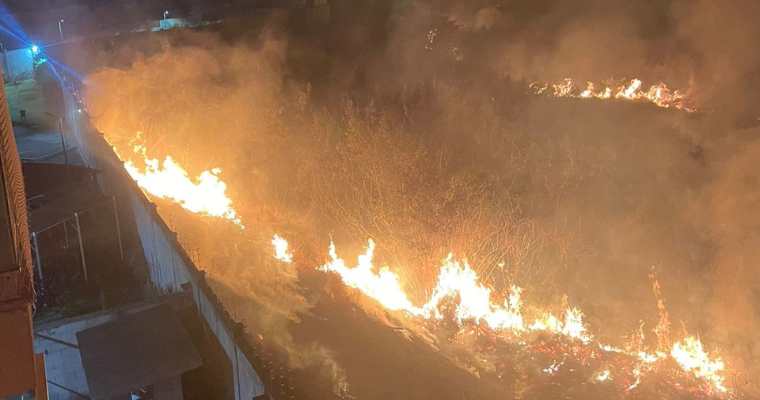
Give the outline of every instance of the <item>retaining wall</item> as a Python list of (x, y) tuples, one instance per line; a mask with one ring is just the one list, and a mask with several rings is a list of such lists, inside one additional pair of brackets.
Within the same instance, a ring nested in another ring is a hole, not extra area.
[(242, 325), (233, 320), (207, 282), (204, 273), (195, 265), (177, 240), (176, 233), (172, 232), (157, 212), (155, 207), (127, 174), (114, 152), (101, 135), (90, 125), (87, 113), (79, 102), (76, 89), (70, 87), (65, 96), (66, 136), (69, 143), (76, 146), (87, 166), (101, 171), (99, 180), (104, 191), (117, 196), (122, 207), (130, 206), (148, 267), (149, 279), (157, 294), (168, 294), (191, 289), (197, 310), (213, 333), (224, 350), (231, 364), (234, 380), (235, 400), (250, 400), (265, 393), (263, 382), (252, 365), (252, 361), (256, 360), (255, 351), (246, 340)]

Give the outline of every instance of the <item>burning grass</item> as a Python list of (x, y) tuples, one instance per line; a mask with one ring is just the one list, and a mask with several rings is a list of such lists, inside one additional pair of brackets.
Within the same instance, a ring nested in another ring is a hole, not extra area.
[(567, 78), (559, 82), (550, 84), (535, 82), (530, 84), (530, 88), (538, 95), (546, 95), (555, 97), (566, 98), (608, 100), (622, 100), (644, 102), (648, 102), (663, 108), (671, 108), (688, 112), (695, 112), (694, 100), (689, 98), (687, 94), (678, 90), (672, 90), (663, 82), (645, 88), (640, 79), (633, 79), (624, 83), (611, 83), (599, 85), (592, 82), (586, 82), (585, 86), (577, 84), (573, 79)]
[[(448, 299), (455, 299), (450, 317), (460, 326), (471, 323), (492, 335), (510, 340), (538, 353), (544, 353), (556, 360), (562, 359), (561, 364), (556, 361), (541, 371), (553, 376), (569, 358), (587, 367), (593, 362), (608, 367), (589, 379), (601, 382), (614, 381), (624, 392), (636, 389), (649, 374), (674, 377), (676, 387), (684, 387), (704, 397), (720, 397), (731, 393), (725, 385), (726, 376), (725, 363), (719, 358), (713, 358), (705, 351), (700, 340), (691, 335), (673, 344), (669, 354), (658, 351), (650, 352), (642, 347), (641, 341), (627, 344), (623, 349), (596, 340), (583, 321), (583, 313), (577, 308), (567, 307), (560, 318), (546, 311), (537, 313), (538, 317), (529, 324), (522, 313), (522, 289), (514, 286), (501, 305), (492, 298), (491, 290), (480, 283), (477, 274), (466, 262), (460, 263), (449, 257), (441, 268), (437, 283), (428, 302), (421, 306), (414, 306), (401, 288), (398, 277), (385, 266), (375, 271), (372, 262), (375, 245), (371, 240), (364, 255), (359, 255), (357, 267), (348, 267), (337, 255), (334, 245), (330, 248), (331, 261), (320, 269), (337, 273), (345, 284), (362, 292), (389, 310), (402, 311), (413, 317), (439, 322), (445, 318), (442, 309)], [(681, 383), (676, 379), (685, 375), (696, 379)]]
[[(627, 84), (621, 95), (655, 104), (651, 107), (629, 107), (623, 102), (556, 102), (525, 94), (525, 87), (503, 78), (473, 89), (468, 81), (443, 78), (389, 93), (315, 93), (310, 84), (282, 79), (284, 44), (268, 41), (255, 51), (241, 46), (177, 47), (141, 60), (126, 71), (105, 70), (91, 77), (100, 90), (90, 98), (95, 122), (121, 154), (127, 154), (137, 132), (143, 132), (147, 153), (136, 152), (134, 177), (145, 182), (167, 170), (183, 170), (166, 184), (141, 186), (194, 212), (220, 217), (220, 221), (190, 215), (163, 201), (159, 208), (202, 267), (228, 291), (227, 301), (253, 333), (278, 346), (297, 370), (322, 369), (336, 382), (335, 396), (388, 397), (378, 386), (393, 386), (367, 371), (383, 364), (381, 375), (405, 384), (422, 399), (431, 395), (409, 380), (415, 369), (455, 379), (440, 384), (440, 398), (463, 398), (453, 381), (474, 398), (683, 398), (746, 397), (734, 384), (735, 362), (743, 353), (721, 351), (730, 339), (713, 340), (733, 317), (728, 310), (719, 318), (699, 312), (716, 300), (708, 295), (712, 283), (703, 271), (711, 268), (713, 239), (705, 234), (710, 207), (703, 202), (712, 185), (703, 146), (710, 146), (709, 137), (687, 113), (668, 112), (661, 107), (690, 109), (690, 103), (679, 93)], [(180, 181), (194, 185), (179, 197), (159, 194)], [(197, 193), (214, 198), (214, 207), (189, 207)], [(699, 332), (700, 336), (672, 332), (671, 318)], [(205, 172), (213, 174), (212, 190), (189, 178)], [(572, 86), (568, 97), (586, 97)], [(658, 265), (659, 277), (650, 277), (651, 265)], [(356, 267), (346, 262), (359, 254)], [(587, 87), (592, 98), (601, 92)]]

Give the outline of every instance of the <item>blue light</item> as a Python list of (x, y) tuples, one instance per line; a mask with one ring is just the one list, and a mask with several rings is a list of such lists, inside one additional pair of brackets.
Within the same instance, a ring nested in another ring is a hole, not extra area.
[(36, 45), (32, 45), (31, 48), (32, 53), (35, 55), (39, 54), (40, 50), (40, 48)]

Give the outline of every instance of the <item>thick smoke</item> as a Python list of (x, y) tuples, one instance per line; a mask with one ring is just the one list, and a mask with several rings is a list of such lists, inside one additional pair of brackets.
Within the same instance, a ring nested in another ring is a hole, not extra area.
[(760, 173), (755, 165), (760, 152), (760, 142), (754, 141), (745, 148), (737, 149), (736, 154), (727, 161), (709, 192), (709, 214), (712, 236), (717, 249), (710, 274), (713, 282), (709, 314), (714, 331), (731, 352), (748, 355), (737, 360), (740, 368), (756, 371), (754, 364), (760, 355), (760, 343), (757, 339), (757, 329), (760, 324), (760, 282), (757, 271), (760, 260), (757, 250), (760, 246), (758, 227), (760, 223)]
[[(89, 49), (105, 67), (90, 75), (88, 101), (96, 125), (120, 151), (141, 131), (153, 157), (172, 156), (194, 173), (219, 166), (248, 229), (242, 233), (223, 224), (190, 217), (166, 204), (160, 207), (245, 323), (287, 350), (294, 366), (322, 365), (341, 381), (359, 368), (335, 341), (323, 346), (296, 331), (322, 317), (319, 305), (340, 296), (312, 272), (323, 260), (330, 237), (352, 258), (369, 237), (378, 241), (379, 259), (397, 267), (409, 291), (420, 301), (432, 287), (440, 260), (449, 252), (468, 258), (487, 284), (501, 292), (514, 282), (526, 288), (526, 301), (541, 307), (558, 307), (564, 295), (587, 312), (590, 326), (611, 343), (636, 330), (643, 320), (650, 331), (658, 321), (648, 273), (655, 267), (674, 323), (674, 336), (699, 333), (711, 349), (719, 348), (731, 367), (743, 374), (732, 383), (753, 391), (743, 378), (760, 374), (756, 366), (760, 356), (757, 265), (758, 223), (757, 129), (758, 57), (751, 50), (758, 31), (756, 2), (494, 1), (333, 1), (322, 13), (281, 15), (259, 33), (183, 33), (125, 40), (112, 52)], [(567, 77), (583, 80), (636, 77), (689, 90), (702, 112), (693, 116), (646, 105), (545, 99), (526, 95), (527, 82), (551, 81)], [(276, 231), (296, 246), (296, 267), (273, 263), (268, 241)], [(356, 373), (351, 390), (375, 398)]]

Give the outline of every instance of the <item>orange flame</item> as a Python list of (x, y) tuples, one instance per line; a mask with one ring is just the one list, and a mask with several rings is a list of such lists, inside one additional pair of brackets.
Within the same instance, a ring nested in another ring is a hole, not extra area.
[(578, 85), (573, 79), (567, 78), (559, 82), (550, 84), (536, 82), (529, 84), (535, 94), (557, 97), (588, 99), (613, 99), (649, 102), (663, 108), (672, 108), (689, 112), (696, 111), (688, 95), (678, 90), (671, 90), (665, 83), (659, 83), (645, 88), (642, 81), (638, 79), (633, 79), (623, 84), (610, 86), (604, 85), (597, 86), (594, 82), (587, 82), (584, 86)]
[(376, 273), (372, 262), (375, 245), (374, 241), (370, 240), (366, 252), (358, 257), (358, 265), (353, 268), (347, 267), (342, 259), (337, 256), (335, 245), (331, 242), (329, 250), (331, 261), (319, 269), (334, 272), (340, 275), (344, 283), (350, 287), (358, 289), (366, 295), (376, 300), (386, 308), (395, 311), (405, 311), (413, 315), (423, 315), (423, 310), (413, 305), (401, 287), (398, 277), (386, 267), (382, 268)]
[(275, 234), (272, 240), (272, 244), (274, 248), (274, 256), (276, 259), (285, 263), (292, 263), (293, 259), (293, 255), (289, 248), (289, 243), (283, 238), (279, 235)]
[(720, 358), (712, 359), (708, 355), (703, 348), (701, 341), (695, 337), (689, 336), (681, 342), (677, 342), (672, 348), (671, 355), (684, 371), (692, 373), (695, 377), (705, 379), (710, 382), (713, 388), (720, 392), (727, 392), (725, 385), (725, 379), (721, 374), (725, 368), (725, 364)]
[[(443, 300), (449, 298), (458, 300), (455, 316), (460, 325), (466, 321), (485, 324), (494, 331), (509, 333), (516, 336), (522, 336), (534, 332), (543, 332), (566, 337), (586, 345), (592, 345), (604, 352), (626, 355), (636, 362), (630, 373), (636, 380), (625, 389), (630, 391), (638, 387), (644, 374), (653, 370), (659, 362), (670, 357), (685, 371), (707, 382), (714, 393), (728, 393), (724, 381), (725, 365), (720, 358), (711, 359), (704, 350), (700, 341), (690, 336), (673, 345), (669, 353), (660, 351), (650, 353), (637, 349), (624, 349), (595, 341), (583, 321), (583, 314), (578, 308), (568, 307), (564, 312), (562, 320), (549, 312), (527, 325), (522, 312), (521, 288), (513, 285), (502, 305), (491, 299), (491, 290), (480, 283), (477, 274), (467, 263), (454, 260), (451, 255), (445, 260), (440, 270), (437, 282), (428, 301), (422, 306), (414, 305), (402, 287), (399, 277), (386, 266), (375, 271), (372, 261), (376, 244), (370, 239), (366, 252), (358, 257), (358, 266), (348, 267), (337, 254), (335, 246), (332, 242), (329, 249), (330, 261), (318, 269), (323, 271), (337, 273), (347, 286), (357, 289), (389, 310), (406, 312), (413, 317), (425, 319), (442, 319), (443, 315), (439, 308)], [(598, 382), (611, 381), (612, 371), (604, 369), (593, 378)], [(556, 373), (562, 363), (556, 363), (543, 371), (549, 374)], [(658, 309), (662, 312), (665, 306), (658, 297)], [(657, 284), (657, 296), (661, 295)]]
[[(147, 148), (141, 144), (132, 144), (133, 155), (138, 156), (145, 168), (140, 168), (129, 158), (124, 161), (124, 167), (133, 180), (147, 193), (158, 198), (172, 200), (190, 212), (229, 220), (243, 228), (242, 222), (232, 205), (232, 201), (226, 194), (227, 184), (220, 179), (221, 169), (215, 168), (201, 172), (199, 176), (194, 179), (190, 178), (186, 170), (169, 155), (162, 162), (157, 159), (147, 157)], [(135, 140), (140, 140), (139, 133)]]
[(659, 320), (657, 325), (654, 330), (658, 340), (658, 351), (666, 351), (670, 344), (670, 321), (667, 309), (664, 303), (661, 287), (656, 275), (656, 272), (653, 267), (649, 276), (652, 283), (653, 292), (656, 298), (659, 315)]
[(446, 298), (452, 298), (459, 296), (459, 303), (456, 310), (456, 316), (459, 322), (470, 320), (477, 322), (483, 321), (491, 328), (495, 330), (526, 330), (520, 310), (521, 306), (521, 288), (513, 287), (503, 305), (494, 304), (491, 300), (491, 290), (481, 285), (476, 272), (471, 268), (467, 262), (456, 262), (450, 254), (441, 268), (437, 284), (430, 299), (423, 307), (424, 315), (428, 317), (433, 316), (439, 319), (443, 317), (439, 309), (439, 304)]
[(599, 382), (603, 382), (608, 381), (612, 379), (611, 375), (611, 371), (609, 369), (605, 369), (605, 370), (599, 372), (595, 375), (594, 379)]
[(568, 308), (565, 312), (562, 320), (550, 313), (545, 314), (530, 325), (526, 325), (521, 310), (522, 302), (521, 297), (522, 289), (516, 286), (512, 287), (506, 300), (501, 304), (493, 303), (491, 296), (491, 290), (480, 283), (477, 274), (466, 261), (461, 262), (454, 260), (450, 254), (440, 269), (437, 283), (429, 300), (423, 306), (415, 306), (402, 288), (399, 277), (386, 266), (375, 272), (372, 261), (375, 247), (374, 241), (369, 240), (366, 252), (358, 257), (358, 265), (352, 268), (346, 266), (345, 261), (337, 256), (335, 245), (331, 242), (329, 252), (331, 261), (321, 267), (322, 271), (337, 273), (346, 285), (359, 290), (366, 295), (374, 299), (386, 308), (393, 311), (404, 311), (413, 316), (429, 319), (443, 319), (443, 314), (439, 308), (444, 299), (457, 298), (456, 317), (460, 324), (466, 321), (482, 322), (495, 331), (507, 331), (517, 334), (528, 331), (544, 331), (577, 339), (587, 343), (591, 341), (591, 336), (587, 332), (583, 322), (583, 314), (578, 308)]

